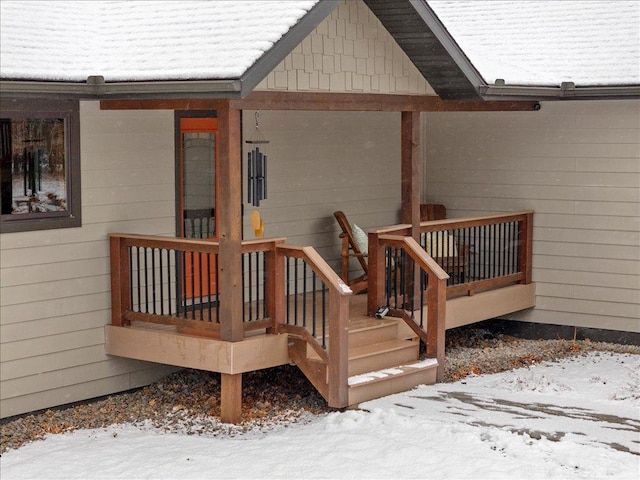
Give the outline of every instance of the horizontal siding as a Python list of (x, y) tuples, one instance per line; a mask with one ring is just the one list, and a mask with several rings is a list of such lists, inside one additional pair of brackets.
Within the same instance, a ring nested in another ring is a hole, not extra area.
[[(350, 221), (365, 229), (398, 223), (401, 191), (400, 184), (400, 114), (393, 113), (303, 112), (282, 112), (260, 111), (260, 130), (270, 142), (268, 146), (268, 198), (262, 202), (258, 209), (265, 225), (264, 237), (286, 237), (288, 243), (314, 246), (333, 268), (339, 269), (340, 248), (339, 227), (333, 215), (336, 210), (343, 210)], [(244, 116), (244, 138), (250, 138), (254, 132), (254, 111), (245, 111)], [(255, 239), (255, 233), (250, 224), (252, 205), (245, 205), (244, 234), (247, 239)]]
[(533, 278), (537, 285), (537, 303), (534, 309), (514, 314), (510, 318), (536, 322), (640, 332), (640, 101), (543, 102), (539, 112), (490, 112), (424, 114), (423, 133), (424, 174), (423, 200), (446, 204), (450, 216), (461, 217), (508, 211), (531, 209), (535, 211), (533, 235)]
[(2, 234), (0, 241), (0, 344), (2, 417), (119, 391), (141, 385), (170, 370), (149, 364), (106, 356), (104, 352), (104, 327), (110, 320), (109, 232), (173, 235), (175, 229), (174, 158), (174, 121), (172, 111), (100, 111), (98, 102), (81, 102), (81, 141), (83, 224), (81, 228)]
[[(25, 393), (8, 398), (2, 400), (2, 413), (3, 417), (13, 416), (25, 412), (33, 411), (50, 407), (101, 396), (129, 389), (146, 385), (176, 370), (172, 367), (147, 364), (146, 368), (141, 368), (135, 371), (105, 378), (97, 375), (95, 380), (78, 383), (71, 382), (66, 385), (62, 376), (50, 384), (52, 388), (48, 390), (41, 389), (32, 393)], [(38, 382), (38, 376), (29, 377), (31, 384)]]

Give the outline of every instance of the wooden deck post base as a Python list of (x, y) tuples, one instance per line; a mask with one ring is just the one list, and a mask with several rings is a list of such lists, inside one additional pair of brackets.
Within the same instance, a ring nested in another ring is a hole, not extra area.
[(242, 374), (223, 374), (221, 376), (221, 421), (224, 423), (231, 423), (235, 424), (240, 422), (242, 410)]

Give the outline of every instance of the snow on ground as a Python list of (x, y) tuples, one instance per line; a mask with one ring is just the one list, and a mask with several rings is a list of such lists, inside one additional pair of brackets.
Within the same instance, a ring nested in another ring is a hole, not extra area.
[(545, 363), (499, 374), (471, 377), (454, 383), (418, 387), (414, 390), (361, 404), (359, 409), (313, 417), (306, 423), (292, 424), (269, 431), (251, 432), (232, 437), (192, 436), (127, 425), (50, 436), (46, 439), (6, 453), (0, 459), (2, 480), (30, 478), (44, 479), (237, 478), (335, 479), (468, 478), (480, 479), (563, 478), (640, 479), (640, 357), (627, 354), (591, 353), (554, 363)]

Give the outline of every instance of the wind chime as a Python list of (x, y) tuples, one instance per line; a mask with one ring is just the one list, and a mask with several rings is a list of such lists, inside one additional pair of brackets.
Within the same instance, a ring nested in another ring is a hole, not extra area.
[(267, 198), (267, 181), (266, 177), (267, 171), (267, 154), (259, 149), (270, 142), (264, 138), (259, 129), (259, 111), (255, 112), (255, 131), (253, 137), (245, 142), (251, 146), (251, 150), (248, 153), (248, 202), (255, 207), (260, 207), (260, 201)]

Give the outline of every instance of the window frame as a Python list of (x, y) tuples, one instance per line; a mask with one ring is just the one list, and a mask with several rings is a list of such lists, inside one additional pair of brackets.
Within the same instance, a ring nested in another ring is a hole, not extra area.
[(0, 99), (0, 117), (9, 119), (40, 118), (62, 118), (64, 122), (65, 166), (65, 183), (67, 202), (67, 211), (15, 215), (11, 214), (0, 215), (0, 233), (8, 233), (78, 227), (82, 226), (81, 211), (81, 183), (80, 160), (80, 125), (79, 100), (21, 99)]

